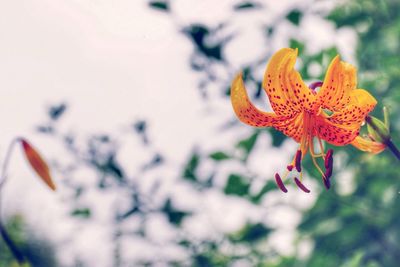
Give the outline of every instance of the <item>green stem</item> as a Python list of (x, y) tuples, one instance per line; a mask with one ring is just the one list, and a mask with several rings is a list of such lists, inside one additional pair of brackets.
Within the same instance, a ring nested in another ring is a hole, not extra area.
[(21, 138), (14, 138), (10, 144), (7, 150), (7, 152), (2, 166), (0, 178), (0, 191), (2, 190), (3, 186), (7, 180), (7, 172), (8, 166), (10, 162), (12, 154), (12, 152), (16, 143), (20, 142)]
[(26, 262), (24, 255), (20, 251), (14, 243), (8, 234), (3, 224), (0, 219), (0, 233), (6, 245), (7, 245), (11, 252), (13, 256), (21, 266)]
[(384, 142), (384, 143), (390, 150), (395, 156), (399, 161), (400, 159), (400, 152), (398, 148), (394, 145), (391, 139), (389, 139)]
[(7, 171), (13, 149), (15, 145), (21, 139), (17, 138), (10, 143), (7, 152), (1, 171), (0, 179), (0, 234), (3, 239), (10, 250), (13, 256), (21, 266), (25, 263), (26, 263), (26, 260), (22, 252), (20, 251), (7, 232), (2, 219), (2, 196), (1, 191), (7, 179)]

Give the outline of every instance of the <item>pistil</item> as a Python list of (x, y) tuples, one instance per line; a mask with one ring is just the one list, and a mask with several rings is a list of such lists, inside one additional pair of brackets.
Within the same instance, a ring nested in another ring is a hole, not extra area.
[[(313, 163), (316, 168), (320, 173), (323, 179), (324, 185), (328, 190), (330, 187), (330, 177), (332, 176), (333, 166), (333, 150), (329, 148), (325, 155), (324, 147), (322, 142), (315, 130), (313, 121), (314, 115), (305, 111), (303, 114), (303, 131), (300, 143), (300, 147), (296, 152), (295, 156), (291, 164), (287, 165), (287, 170), (282, 178), (277, 172), (275, 175), (275, 179), (279, 189), (285, 193), (289, 192), (288, 191), (284, 184), (283, 180), (287, 177), (289, 173), (295, 169), (299, 174), (298, 178), (294, 176), (294, 181), (299, 188), (306, 193), (310, 193), (310, 191), (302, 182), (302, 178), (303, 176), (301, 163), (302, 159), (307, 152), (310, 151), (310, 155)], [(314, 137), (317, 137), (320, 152), (316, 155), (314, 148)], [(321, 157), (324, 162), (321, 168), (316, 159)], [(325, 167), (325, 171), (323, 171), (323, 167)], [(319, 83), (318, 86), (322, 86)]]

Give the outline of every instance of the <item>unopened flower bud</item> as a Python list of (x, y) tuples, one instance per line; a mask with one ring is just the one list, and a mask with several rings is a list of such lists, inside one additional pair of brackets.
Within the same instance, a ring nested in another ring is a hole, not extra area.
[(372, 116), (367, 116), (366, 119), (368, 132), (369, 134), (376, 142), (383, 143), (387, 142), (391, 138), (390, 136), (390, 132), (388, 128), (385, 123), (378, 119)]

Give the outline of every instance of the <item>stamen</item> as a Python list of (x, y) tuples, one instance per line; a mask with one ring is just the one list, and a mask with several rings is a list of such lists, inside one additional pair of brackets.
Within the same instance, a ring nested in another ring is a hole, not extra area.
[(287, 169), (290, 173), (292, 171), (294, 166), (292, 165), (288, 165), (287, 168)]
[(328, 149), (328, 152), (326, 152), (326, 156), (324, 164), (325, 166), (326, 171), (325, 172), (325, 176), (328, 180), (332, 175), (333, 165), (333, 151), (332, 149)]
[(327, 168), (332, 167), (333, 161), (333, 151), (332, 149), (328, 149), (328, 151), (327, 151), (324, 163), (325, 167), (325, 168), (329, 169)]
[[(321, 175), (325, 178), (325, 174), (324, 173), (317, 162), (316, 159), (317, 156), (314, 153), (314, 149), (312, 141), (310, 141), (310, 152), (312, 161), (317, 170), (319, 171)], [(323, 157), (323, 154), (322, 155)]]
[(324, 180), (329, 179), (332, 175), (332, 167), (328, 168), (327, 168), (325, 173), (324, 174), (325, 178), (324, 176)]
[(314, 155), (311, 155), (311, 158), (313, 163), (316, 168), (320, 173), (322, 175), (325, 177), (325, 174), (324, 173), (318, 164), (316, 160)]
[(303, 185), (305, 184), (302, 184), (300, 180), (296, 177), (295, 176), (294, 180), (296, 184), (300, 189), (306, 193), (310, 193), (310, 190)]
[(331, 149), (330, 148), (327, 152), (327, 153), (324, 164), (326, 169), (325, 173), (323, 178), (324, 184), (327, 190), (329, 190), (330, 186), (330, 177), (332, 176), (333, 166), (333, 150)]
[(277, 184), (279, 188), (282, 192), (287, 193), (288, 191), (285, 186), (279, 174), (277, 172), (275, 175), (275, 179)]
[(297, 150), (295, 158), (295, 166), (297, 171), (300, 172), (301, 172), (301, 162), (302, 154), (301, 150)]
[(323, 84), (323, 82), (321, 81), (316, 81), (318, 82), (311, 83), (309, 86), (310, 89), (314, 91), (317, 87), (321, 87)]
[(329, 190), (331, 185), (330, 183), (330, 179), (328, 177), (327, 179), (323, 179), (324, 183), (325, 186), (327, 190)]

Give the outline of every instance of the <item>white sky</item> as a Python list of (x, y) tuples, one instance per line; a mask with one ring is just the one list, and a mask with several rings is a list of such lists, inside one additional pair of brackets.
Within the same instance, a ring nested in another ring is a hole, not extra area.
[[(220, 98), (211, 99), (206, 109), (197, 89), (198, 76), (189, 70), (188, 58), (193, 48), (190, 42), (177, 31), (177, 25), (199, 21), (211, 24), (224, 19), (229, 20), (231, 28), (240, 33), (238, 41), (227, 47), (227, 54), (236, 69), (253, 60), (264, 51), (262, 34), (257, 26), (263, 21), (267, 23), (290, 7), (307, 5), (312, 1), (265, 1), (266, 9), (249, 16), (245, 13), (232, 18), (231, 5), (239, 1), (219, 1), (219, 8), (213, 8), (215, 1), (198, 1), (178, 0), (173, 2), (174, 18), (148, 8), (145, 1), (76, 0), (4, 1), (0, 2), (0, 90), (1, 94), (0, 119), (2, 126), (0, 133), (0, 155), (4, 154), (9, 141), (15, 136), (24, 135), (48, 158), (62, 157), (62, 149), (47, 138), (34, 133), (33, 126), (45, 119), (45, 106), (64, 101), (70, 105), (60, 126), (64, 131), (72, 130), (82, 136), (100, 131), (111, 132), (123, 131), (135, 119), (150, 119), (150, 135), (156, 148), (164, 153), (168, 161), (166, 167), (157, 171), (166, 176), (164, 192), (175, 192), (177, 204), (192, 208), (203, 207), (184, 226), (188, 231), (203, 237), (240, 228), (250, 218), (274, 225), (287, 221), (286, 212), (278, 213), (281, 221), (263, 219), (267, 211), (255, 207), (240, 199), (226, 197), (218, 191), (211, 191), (202, 195), (185, 185), (176, 183), (176, 178), (184, 161), (194, 146), (199, 145), (206, 151), (215, 148), (231, 148), (238, 135), (245, 136), (251, 131), (245, 125), (231, 135), (220, 136), (217, 131), (221, 123), (234, 116), (229, 102)], [(120, 196), (101, 194), (93, 190), (85, 200), (91, 204), (99, 202), (93, 222), (82, 222), (70, 218), (65, 189), (60, 186), (58, 194), (51, 194), (36, 178), (18, 153), (14, 155), (9, 174), (11, 179), (5, 188), (6, 214), (22, 213), (35, 232), (47, 237), (59, 246), (58, 257), (65, 265), (72, 264), (71, 259), (78, 255), (90, 266), (111, 266), (110, 228), (113, 205), (120, 200)], [(353, 49), (356, 43), (355, 34), (347, 29), (336, 31), (332, 24), (323, 21), (319, 16), (310, 14), (302, 21), (300, 37), (310, 43), (310, 53), (337, 43), (344, 58), (354, 62)], [(284, 144), (285, 153), (279, 150), (265, 154), (272, 141), (266, 136), (260, 139), (259, 149), (254, 152), (249, 168), (261, 175), (269, 177), (287, 162), (295, 147), (291, 141)], [(145, 240), (124, 240), (124, 250), (128, 259), (138, 256), (128, 252), (141, 250), (140, 256), (151, 257), (154, 245)], [(284, 23), (277, 29), (279, 37), (271, 43), (275, 50), (285, 45), (290, 36), (296, 36), (298, 29)], [(174, 238), (176, 233), (157, 215), (149, 226), (162, 230), (160, 245)], [(134, 159), (143, 157), (139, 150), (128, 147), (122, 150), (121, 162), (127, 165)], [(287, 229), (285, 237), (275, 233), (272, 239), (277, 239), (277, 249), (283, 252), (288, 251), (286, 239), (295, 235)], [(287, 203), (303, 203), (306, 208), (314, 199), (292, 193)], [(229, 165), (218, 174), (222, 185), (227, 173), (240, 166)], [(173, 246), (167, 250), (178, 258), (184, 258), (184, 252)], [(282, 198), (282, 194), (270, 196), (266, 201), (265, 207)], [(147, 182), (149, 186), (158, 174), (151, 173)], [(93, 175), (84, 172), (81, 177)], [(283, 225), (290, 230), (295, 226)], [(64, 178), (56, 176), (56, 181)]]

